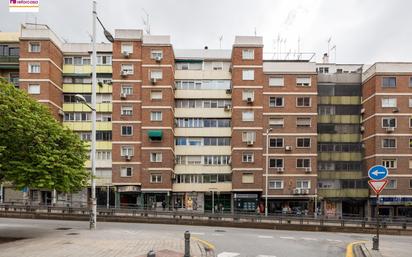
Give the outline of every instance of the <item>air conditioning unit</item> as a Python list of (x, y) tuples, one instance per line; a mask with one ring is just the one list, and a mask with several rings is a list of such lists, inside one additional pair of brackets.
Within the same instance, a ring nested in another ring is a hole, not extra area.
[(254, 143), (254, 141), (253, 140), (249, 140), (246, 142), (248, 146), (252, 146)]
[(230, 89), (226, 89), (226, 94), (231, 94), (232, 92), (232, 90)]
[(387, 133), (390, 133), (395, 131), (395, 128), (393, 127), (387, 127), (386, 130)]
[(121, 99), (126, 99), (127, 98), (127, 94), (125, 93), (121, 93), (121, 96), (120, 94)]
[(398, 113), (400, 111), (399, 108), (395, 107), (392, 111), (394, 113)]
[(157, 79), (155, 78), (151, 78), (150, 80), (152, 84), (156, 84), (157, 83)]
[(155, 59), (156, 62), (160, 62), (162, 60), (162, 56), (156, 56)]
[(123, 51), (122, 53), (124, 57), (128, 58), (131, 54), (131, 53), (127, 51)]
[(276, 172), (280, 173), (284, 172), (284, 168), (282, 167), (276, 167), (275, 170)]
[(306, 195), (310, 193), (310, 190), (308, 189), (301, 189), (301, 194), (302, 194)]
[(293, 194), (301, 194), (301, 189), (299, 188), (294, 188), (293, 190)]
[(287, 151), (291, 151), (292, 150), (292, 146), (287, 145), (286, 147), (285, 145), (285, 150)]
[(58, 113), (60, 116), (64, 116), (64, 111), (60, 109), (59, 108)]
[(125, 158), (128, 162), (129, 161), (131, 160), (131, 156), (130, 155), (126, 155)]
[(129, 73), (127, 70), (121, 70), (121, 76), (127, 76)]
[(231, 105), (226, 105), (224, 108), (225, 111), (231, 111), (232, 107), (231, 109)]
[(253, 101), (254, 101), (252, 97), (248, 97), (247, 99), (247, 103), (253, 103)]
[(304, 169), (306, 173), (310, 173), (312, 171), (311, 168), (312, 167), (305, 167)]
[(364, 132), (365, 131), (365, 127), (363, 126), (361, 126), (360, 129), (361, 132)]
[(103, 82), (99, 81), (98, 84), (98, 86), (103, 87)]
[(362, 108), (360, 112), (362, 113), (360, 114), (364, 114), (365, 112), (365, 108)]

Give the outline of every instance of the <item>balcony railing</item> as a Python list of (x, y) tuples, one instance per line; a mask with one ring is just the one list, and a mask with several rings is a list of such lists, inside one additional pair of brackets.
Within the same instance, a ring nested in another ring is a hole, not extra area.
[(17, 63), (18, 65), (19, 61), (19, 56), (0, 56), (0, 63)]

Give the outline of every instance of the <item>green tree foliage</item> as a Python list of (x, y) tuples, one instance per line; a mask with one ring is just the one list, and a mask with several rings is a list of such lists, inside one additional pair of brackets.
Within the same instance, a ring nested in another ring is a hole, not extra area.
[(87, 159), (87, 148), (77, 135), (54, 119), (47, 107), (37, 102), (24, 92), (16, 88), (3, 79), (0, 79), (0, 181), (12, 182), (19, 190), (25, 187), (47, 189), (55, 189), (60, 192), (76, 192), (87, 186), (90, 176), (89, 172), (85, 169), (84, 164)]

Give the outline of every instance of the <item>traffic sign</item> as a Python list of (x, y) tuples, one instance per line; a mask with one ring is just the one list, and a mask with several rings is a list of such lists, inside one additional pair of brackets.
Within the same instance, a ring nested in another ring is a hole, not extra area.
[(385, 166), (379, 165), (374, 165), (376, 166), (371, 167), (368, 172), (368, 175), (371, 180), (381, 180), (385, 179), (388, 175), (388, 170)]
[(385, 179), (383, 180), (369, 180), (368, 182), (370, 186), (374, 191), (377, 194), (379, 194), (385, 187), (388, 182), (389, 181)]

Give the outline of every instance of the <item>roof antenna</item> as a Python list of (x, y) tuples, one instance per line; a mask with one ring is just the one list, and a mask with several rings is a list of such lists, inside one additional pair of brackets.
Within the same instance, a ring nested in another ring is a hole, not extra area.
[(222, 44), (223, 36), (222, 34), (219, 38), (219, 40), (220, 50), (222, 48)]
[(143, 11), (146, 15), (146, 19), (142, 17), (143, 23), (146, 27), (145, 30), (148, 35), (150, 35), (150, 17), (149, 12), (148, 14), (144, 8), (142, 8)]
[(254, 35), (257, 36), (257, 30), (255, 26), (254, 31)]
[(336, 45), (333, 45), (331, 49), (329, 50), (334, 51), (334, 59), (335, 63), (337, 63), (336, 56)]

